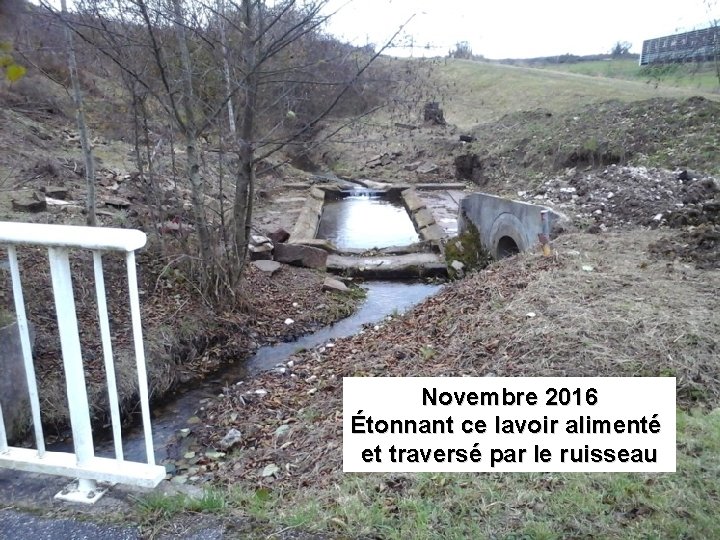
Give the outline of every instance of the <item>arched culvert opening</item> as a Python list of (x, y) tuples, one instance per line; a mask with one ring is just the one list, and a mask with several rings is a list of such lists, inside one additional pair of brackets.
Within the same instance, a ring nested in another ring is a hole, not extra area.
[(504, 236), (499, 239), (497, 249), (497, 255), (499, 259), (505, 258), (520, 253), (520, 249), (514, 239), (509, 236)]

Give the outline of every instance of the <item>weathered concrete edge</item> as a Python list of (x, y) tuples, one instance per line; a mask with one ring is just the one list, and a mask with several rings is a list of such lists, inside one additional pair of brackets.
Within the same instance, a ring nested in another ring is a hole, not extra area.
[[(320, 219), (324, 202), (325, 192), (312, 187), (310, 194), (294, 226), (290, 236), (289, 243), (293, 243), (297, 244), (314, 239)], [(318, 198), (318, 194), (322, 194), (322, 198)]]
[(339, 255), (369, 257), (376, 255), (386, 256), (391, 255), (403, 255), (419, 253), (440, 253), (440, 249), (436, 242), (432, 241), (421, 240), (421, 241), (405, 246), (392, 246), (376, 249), (347, 248), (337, 249), (332, 253)]
[(434, 215), (423, 200), (418, 195), (414, 188), (409, 188), (401, 192), (403, 203), (411, 218), (422, 240), (426, 242), (431, 242), (438, 245), (446, 236), (444, 231), (436, 222)]
[(367, 279), (416, 279), (438, 277), (447, 277), (447, 268), (445, 264), (441, 263), (427, 263), (413, 264), (401, 267), (389, 267), (385, 268), (381, 267), (343, 266), (335, 266), (329, 260), (327, 268), (327, 271), (353, 278), (357, 277)]

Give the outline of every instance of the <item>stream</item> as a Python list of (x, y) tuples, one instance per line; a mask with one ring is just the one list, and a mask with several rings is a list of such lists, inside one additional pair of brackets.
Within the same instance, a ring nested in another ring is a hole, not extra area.
[[(217, 397), (227, 387), (249, 379), (264, 371), (271, 370), (287, 362), (290, 356), (302, 349), (311, 349), (360, 332), (364, 326), (378, 324), (389, 316), (402, 313), (439, 291), (442, 285), (419, 282), (369, 281), (362, 284), (368, 295), (355, 313), (344, 319), (293, 341), (261, 347), (248, 359), (235, 362), (209, 377), (193, 388), (178, 394), (162, 404), (151, 406), (153, 436), (156, 462), (161, 464), (168, 456), (167, 446), (175, 437), (177, 431), (187, 427), (188, 419), (194, 416), (205, 400)], [(370, 190), (353, 190), (351, 195), (340, 200), (326, 203), (317, 237), (329, 238), (343, 247), (361, 248), (406, 245), (417, 241), (417, 233), (404, 207), (400, 203), (375, 196)], [(123, 450), (127, 461), (146, 461), (142, 423), (138, 422), (123, 432)], [(100, 457), (114, 457), (112, 437), (109, 433), (96, 434), (95, 452)], [(52, 445), (55, 451), (72, 451), (71, 439)]]
[[(360, 332), (364, 325), (379, 323), (391, 315), (404, 312), (438, 291), (443, 286), (435, 284), (371, 281), (362, 285), (367, 291), (367, 298), (354, 314), (331, 325), (293, 341), (262, 347), (252, 356), (245, 361), (240, 361), (206, 379), (199, 387), (179, 395), (173, 400), (161, 406), (152, 407), (152, 422), (155, 454), (158, 464), (167, 457), (166, 445), (178, 430), (187, 427), (187, 420), (194, 415), (203, 400), (216, 397), (228, 386), (243, 381), (286, 362), (289, 357), (301, 349), (310, 349)], [(132, 461), (145, 461), (145, 450), (142, 426), (138, 425), (123, 433), (123, 446), (126, 459)], [(112, 440), (96, 444), (96, 454), (100, 456), (114, 456)]]

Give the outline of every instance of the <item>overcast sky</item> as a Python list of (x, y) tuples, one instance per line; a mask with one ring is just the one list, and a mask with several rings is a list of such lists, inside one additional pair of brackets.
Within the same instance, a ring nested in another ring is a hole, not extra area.
[[(627, 41), (633, 44), (632, 52), (640, 52), (643, 40), (710, 25), (711, 14), (720, 19), (720, 0), (708, 0), (713, 7), (709, 13), (705, 0), (405, 0), (340, 0), (331, 0), (333, 9), (345, 5), (331, 21), (328, 28), (330, 32), (356, 44), (374, 43), (381, 46), (409, 17), (416, 15), (406, 28), (417, 47), (430, 43), (436, 47), (433, 54), (444, 54), (459, 41), (469, 41), (474, 53), (490, 58), (522, 58), (570, 53), (579, 55), (608, 52), (616, 41)], [(396, 54), (409, 55), (407, 51), (392, 51)], [(421, 55), (422, 49), (418, 48), (412, 54)]]

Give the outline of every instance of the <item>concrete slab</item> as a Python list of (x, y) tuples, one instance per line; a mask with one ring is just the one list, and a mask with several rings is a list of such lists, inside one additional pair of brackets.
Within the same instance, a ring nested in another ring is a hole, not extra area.
[(402, 192), (402, 195), (407, 209), (410, 213), (414, 213), (422, 208), (426, 207), (426, 203), (420, 198), (414, 190), (410, 189)]
[(432, 212), (428, 208), (423, 208), (415, 212), (412, 216), (413, 220), (415, 223), (418, 230), (428, 227), (435, 224), (435, 219)]
[(451, 182), (444, 183), (418, 183), (414, 185), (415, 190), (436, 191), (459, 190), (465, 190), (467, 186), (463, 183)]
[(433, 253), (413, 253), (415, 254), (371, 257), (357, 257), (337, 255), (330, 255), (327, 260), (327, 270), (333, 272), (356, 277), (362, 277), (370, 279), (392, 279), (413, 278), (447, 276), (447, 270), (446, 266), (440, 255)]
[(459, 203), (467, 194), (462, 191), (456, 190), (446, 190), (442, 191), (424, 191), (421, 196), (427, 207), (431, 210), (435, 218), (436, 223), (442, 227), (448, 237), (457, 236), (458, 227), (457, 220)]
[(419, 233), (423, 240), (430, 241), (437, 241), (441, 240), (446, 237), (445, 231), (438, 224), (434, 224), (420, 230)]

